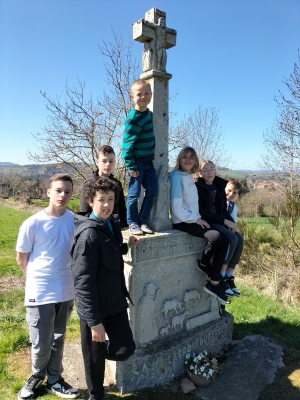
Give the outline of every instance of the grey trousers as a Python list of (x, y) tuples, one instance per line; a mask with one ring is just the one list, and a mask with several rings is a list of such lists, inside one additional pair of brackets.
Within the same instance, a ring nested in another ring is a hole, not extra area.
[(42, 377), (47, 375), (49, 384), (51, 384), (58, 380), (63, 371), (62, 361), (66, 328), (68, 322), (74, 305), (74, 300), (64, 302), (47, 304), (35, 306), (26, 306), (26, 319), (29, 325), (30, 341), (32, 344), (31, 352), (32, 358), (32, 372)]
[(223, 263), (224, 264), (228, 266), (228, 268), (233, 269), (235, 268), (239, 261), (242, 253), (244, 243), (244, 239), (242, 235), (238, 232), (233, 233), (226, 227), (222, 225), (213, 223), (209, 223), (211, 227), (218, 231), (222, 236), (222, 237), (226, 237), (229, 242), (229, 246), (228, 248), (227, 255)]

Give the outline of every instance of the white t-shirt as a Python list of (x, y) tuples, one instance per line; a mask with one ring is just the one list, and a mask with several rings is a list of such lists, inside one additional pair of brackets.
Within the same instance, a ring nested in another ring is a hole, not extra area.
[[(236, 224), (238, 222), (237, 211), (237, 207), (235, 203), (234, 204), (234, 205), (230, 215), (233, 219)], [(227, 208), (228, 210), (229, 202), (229, 201), (227, 201)]]
[(51, 217), (43, 210), (28, 218), (20, 228), (16, 248), (16, 252), (26, 253), (30, 253), (27, 267), (26, 278), (25, 305), (30, 306), (62, 302), (74, 299), (74, 286), (71, 268), (71, 258), (69, 253), (72, 243), (75, 224), (74, 219), (74, 214), (68, 210), (60, 217)]

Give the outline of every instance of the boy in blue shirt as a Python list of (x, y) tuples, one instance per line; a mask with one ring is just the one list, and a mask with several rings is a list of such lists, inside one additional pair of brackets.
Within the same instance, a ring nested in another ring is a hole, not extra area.
[[(153, 233), (148, 224), (148, 219), (155, 199), (158, 191), (158, 187), (155, 169), (153, 163), (155, 152), (155, 138), (153, 130), (152, 114), (147, 107), (151, 101), (152, 95), (150, 84), (146, 81), (141, 79), (134, 82), (131, 88), (131, 97), (135, 104), (135, 108), (131, 110), (128, 117), (125, 121), (125, 127), (122, 148), (122, 156), (129, 171), (130, 178), (128, 190), (127, 205), (127, 221), (131, 233), (138, 235), (145, 233)], [(141, 185), (145, 190), (145, 194), (139, 213), (138, 210), (138, 201), (141, 191)]]

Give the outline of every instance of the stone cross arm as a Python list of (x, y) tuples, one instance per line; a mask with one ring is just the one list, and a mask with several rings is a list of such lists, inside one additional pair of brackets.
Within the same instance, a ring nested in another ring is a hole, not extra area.
[[(155, 38), (158, 25), (143, 19), (137, 21), (133, 26), (133, 39), (142, 43), (148, 42)], [(176, 45), (176, 38), (177, 34), (176, 30), (169, 28), (164, 28), (166, 33), (165, 38), (165, 48), (168, 49)]]

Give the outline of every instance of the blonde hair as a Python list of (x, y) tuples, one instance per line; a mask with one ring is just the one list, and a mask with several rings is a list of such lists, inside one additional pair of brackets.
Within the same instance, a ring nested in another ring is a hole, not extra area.
[(132, 93), (134, 86), (139, 84), (142, 85), (149, 85), (150, 89), (151, 92), (151, 87), (150, 83), (143, 79), (139, 79), (135, 81), (134, 81), (131, 86), (131, 93)]
[(190, 147), (186, 147), (182, 149), (178, 155), (176, 163), (175, 168), (176, 169), (181, 171), (180, 164), (180, 159), (184, 156), (189, 153), (191, 153), (192, 158), (195, 160), (195, 164), (191, 171), (191, 174), (193, 174), (198, 171), (199, 167), (199, 160), (196, 152), (194, 148)]
[(205, 160), (201, 161), (201, 162), (199, 166), (199, 173), (201, 173), (201, 171), (205, 164), (206, 165), (208, 163), (210, 163), (216, 168), (215, 164), (210, 160)]

